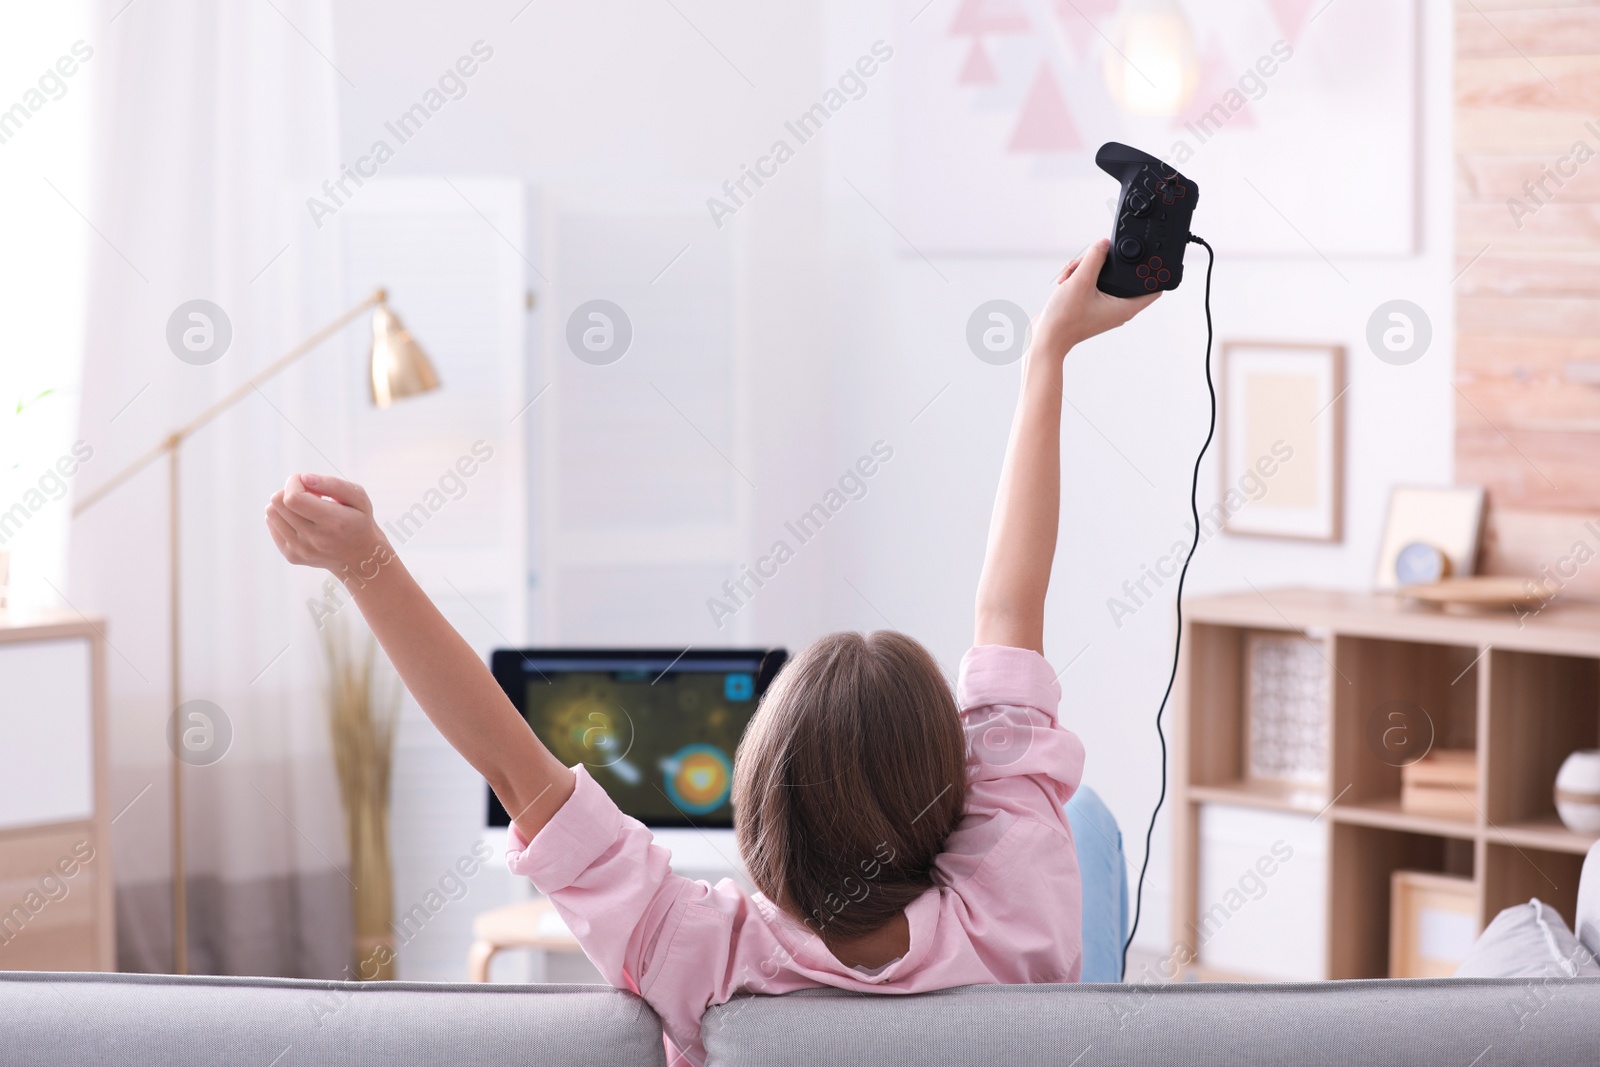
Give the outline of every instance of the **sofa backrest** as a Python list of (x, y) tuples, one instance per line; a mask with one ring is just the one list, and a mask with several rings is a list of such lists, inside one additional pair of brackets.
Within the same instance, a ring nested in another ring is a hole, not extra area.
[(1600, 1065), (1600, 978), (1537, 980), (1469, 979), (1270, 984), (980, 986), (903, 997), (809, 990), (778, 997), (739, 997), (707, 1013), (701, 1029), (710, 1067), (803, 1067), (843, 1063), (965, 1067), (971, 1064), (1148, 1067), (1182, 1064), (1276, 1065), (1393, 1064), (1481, 1067), (1526, 1064), (1553, 1067)]
[(634, 995), (602, 986), (531, 986), (329, 982), (301, 980), (0, 972), (0, 1062), (59, 1067), (106, 1063), (170, 1067), (352, 1065), (442, 1064), (502, 1067), (541, 1064), (581, 1067), (663, 1066), (662, 1030), (655, 1014)]
[[(1600, 1064), (1600, 979), (1548, 978), (1267, 984), (982, 986), (908, 996), (868, 995), (814, 989), (779, 997), (740, 997), (707, 1013), (702, 1029), (711, 1067), (861, 1063), (931, 1067), (974, 1064), (1141, 1067), (1179, 1063), (1282, 1065), (1363, 1063), (1484, 1067), (1526, 1063), (1554, 1067)], [(350, 983), (299, 980), (0, 972), (0, 1062), (60, 1067), (106, 1062), (186, 1067), (227, 1063), (285, 1067), (443, 1063), (466, 1065), (664, 1065), (661, 1030), (655, 1014), (634, 995), (605, 987)]]

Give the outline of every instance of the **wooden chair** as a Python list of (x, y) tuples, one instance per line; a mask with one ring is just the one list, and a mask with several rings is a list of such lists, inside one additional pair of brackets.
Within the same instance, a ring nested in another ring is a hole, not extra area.
[(477, 916), (473, 924), (474, 941), (469, 951), (468, 964), (469, 981), (488, 982), (491, 960), (499, 952), (506, 949), (537, 949), (545, 951), (582, 952), (581, 948), (548, 899), (542, 899), (509, 905), (489, 910)]

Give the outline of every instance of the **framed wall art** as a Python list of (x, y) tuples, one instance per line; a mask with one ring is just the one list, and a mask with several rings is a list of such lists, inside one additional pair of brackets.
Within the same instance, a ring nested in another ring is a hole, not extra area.
[(1416, 0), (1042, 0), (898, 0), (891, 66), (897, 100), (893, 138), (896, 224), (910, 245), (929, 255), (1059, 255), (1109, 231), (1118, 186), (1093, 163), (1096, 148), (1111, 139), (1142, 148), (1184, 172), (1203, 190), (1200, 231), (1232, 255), (1294, 258), (1411, 255), (1416, 245), (1419, 34)]
[(1221, 382), (1222, 527), (1231, 534), (1325, 541), (1342, 539), (1344, 350), (1341, 346), (1294, 343), (1237, 342), (1223, 344)]

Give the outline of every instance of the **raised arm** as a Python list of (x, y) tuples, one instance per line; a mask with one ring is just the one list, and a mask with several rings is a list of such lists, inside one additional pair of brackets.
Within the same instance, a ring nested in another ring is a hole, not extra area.
[(398, 558), (377, 525), (366, 492), (353, 483), (322, 475), (295, 475), (271, 498), (266, 519), (276, 545), (290, 563), (326, 568), (343, 582), (410, 692), (444, 737), (489, 783), (524, 836), (530, 841), (574, 792), (574, 774), (543, 746), (503, 693), (485, 665), (435, 607)]
[(1096, 281), (1110, 244), (1101, 239), (1063, 269), (1045, 308), (1034, 321), (1030, 346), (1024, 358), (1022, 388), (1002, 470), (976, 601), (975, 645), (1003, 645), (1043, 652), (1044, 605), (1057, 541), (1060, 504), (1060, 430), (1064, 357), (1075, 344), (1122, 324), (1159, 297), (1115, 298), (1098, 290)]

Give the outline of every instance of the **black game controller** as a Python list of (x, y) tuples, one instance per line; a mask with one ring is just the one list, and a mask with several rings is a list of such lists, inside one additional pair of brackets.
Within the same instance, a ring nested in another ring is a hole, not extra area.
[(1199, 195), (1197, 184), (1157, 158), (1132, 147), (1109, 141), (1097, 151), (1096, 164), (1122, 184), (1109, 252), (1098, 279), (1098, 289), (1111, 295), (1127, 298), (1178, 287), (1182, 279), (1184, 253), (1190, 238), (1190, 223)]

